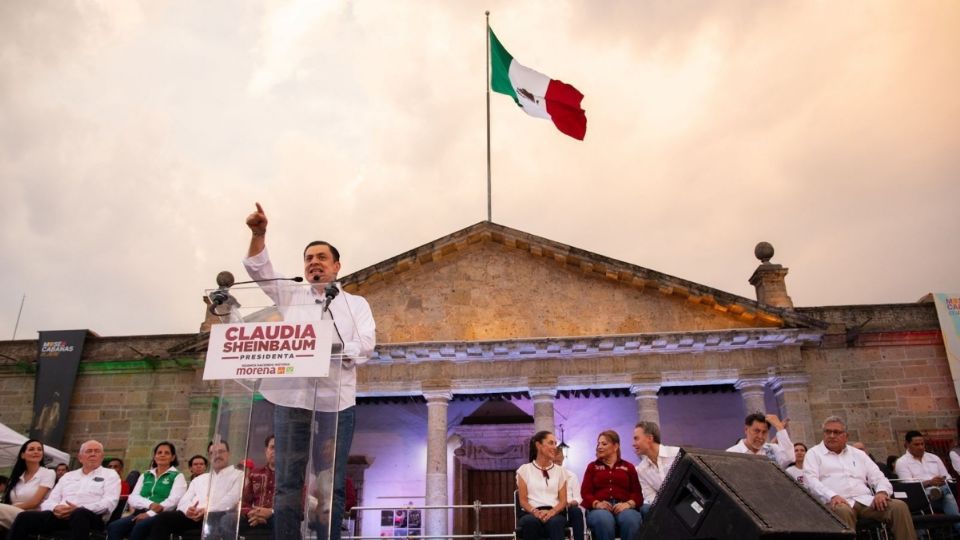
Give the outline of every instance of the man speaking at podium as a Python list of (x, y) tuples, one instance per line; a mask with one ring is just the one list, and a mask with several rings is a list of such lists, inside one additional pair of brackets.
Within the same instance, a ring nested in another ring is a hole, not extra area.
[[(343, 359), (339, 367), (332, 366), (330, 376), (316, 384), (314, 379), (264, 379), (260, 388), (262, 395), (275, 405), (276, 487), (274, 507), (274, 538), (283, 540), (301, 538), (300, 526), (303, 519), (305, 475), (309, 456), (309, 443), (315, 406), (323, 424), (323, 414), (338, 413), (336, 431), (335, 468), (330, 532), (332, 540), (339, 540), (345, 496), (345, 471), (355, 426), (356, 364), (364, 362), (375, 349), (375, 323), (367, 301), (363, 298), (343, 291), (335, 282), (340, 268), (339, 251), (328, 242), (314, 241), (307, 245), (303, 254), (304, 277), (313, 287), (295, 286), (289, 281), (271, 281), (258, 283), (261, 288), (276, 304), (285, 320), (316, 321), (324, 318), (333, 319), (336, 331), (333, 339), (335, 347), (342, 343)], [(265, 242), (268, 220), (260, 204), (256, 202), (256, 211), (247, 216), (246, 223), (252, 234), (247, 257), (243, 263), (252, 280), (267, 280), (281, 277), (272, 266)]]

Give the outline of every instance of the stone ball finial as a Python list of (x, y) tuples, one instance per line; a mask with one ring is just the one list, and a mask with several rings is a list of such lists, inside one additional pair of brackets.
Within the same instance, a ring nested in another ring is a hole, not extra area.
[(754, 251), (756, 258), (760, 260), (763, 264), (769, 263), (774, 254), (774, 247), (769, 242), (762, 241), (757, 244)]
[(235, 279), (232, 273), (228, 271), (223, 271), (217, 274), (216, 281), (219, 287), (229, 287), (233, 285), (235, 281)]

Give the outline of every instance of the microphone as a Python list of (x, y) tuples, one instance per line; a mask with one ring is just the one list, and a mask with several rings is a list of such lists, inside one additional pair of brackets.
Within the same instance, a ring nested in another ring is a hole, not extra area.
[(228, 315), (216, 312), (216, 307), (225, 303), (231, 298), (229, 290), (232, 286), (237, 285), (278, 281), (284, 281), (301, 282), (305, 279), (299, 276), (291, 278), (273, 278), (236, 282), (232, 273), (228, 271), (221, 271), (216, 278), (218, 288), (210, 293), (209, 297), (211, 301), (209, 312), (216, 316), (223, 316)]
[(268, 282), (277, 281), (282, 281), (303, 282), (304, 278), (300, 276), (295, 276), (297, 277), (287, 278), (283, 277), (279, 278), (273, 278), (256, 280), (252, 280), (235, 283), (232, 285), (242, 285), (247, 284)]
[(338, 295), (340, 291), (335, 282), (332, 282), (324, 288), (324, 292), (325, 300), (316, 299), (315, 303), (323, 306), (323, 311), (328, 311), (330, 304), (334, 298)]
[(324, 290), (325, 296), (327, 300), (327, 305), (340, 293), (339, 289), (336, 285), (336, 283), (330, 283)]

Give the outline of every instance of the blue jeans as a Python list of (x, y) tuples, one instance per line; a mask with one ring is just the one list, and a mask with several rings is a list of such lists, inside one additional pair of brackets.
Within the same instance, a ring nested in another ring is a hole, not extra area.
[[(931, 503), (931, 507), (935, 512), (940, 511), (949, 516), (960, 516), (960, 510), (957, 503), (948, 485), (944, 485), (938, 489), (940, 489), (942, 496), (939, 500)], [(953, 527), (956, 532), (960, 533), (960, 523), (953, 524)]]
[[(317, 438), (326, 438), (334, 431), (333, 422), (336, 421), (336, 442), (334, 462), (334, 484), (331, 513), (330, 540), (340, 540), (340, 526), (344, 514), (346, 468), (355, 425), (355, 406), (336, 413), (314, 412), (307, 410), (276, 405), (274, 416), (274, 428), (276, 455), (276, 489), (274, 503), (274, 539), (279, 540), (302, 539), (301, 526), (304, 516), (304, 490), (307, 465), (310, 457), (309, 440), (315, 423), (320, 432)], [(330, 460), (314, 450), (314, 467), (319, 468), (311, 474), (318, 472), (321, 463)], [(326, 526), (322, 526), (319, 538), (327, 539)], [(314, 448), (321, 448), (323, 440), (314, 440)]]
[(521, 511), (521, 516), (517, 523), (518, 528), (520, 528), (520, 540), (539, 540), (546, 537), (550, 540), (563, 540), (564, 536), (564, 530), (567, 520), (562, 514), (555, 515), (545, 523), (531, 514)]
[(137, 522), (133, 521), (134, 514), (111, 522), (107, 527), (107, 540), (122, 540), (127, 537), (130, 540), (146, 540), (149, 536), (156, 515), (149, 517)]
[(626, 509), (615, 515), (610, 511), (602, 509), (592, 509), (587, 512), (587, 523), (592, 532), (593, 540), (614, 540), (617, 536), (618, 529), (621, 540), (632, 540), (642, 522), (641, 513), (635, 509)]

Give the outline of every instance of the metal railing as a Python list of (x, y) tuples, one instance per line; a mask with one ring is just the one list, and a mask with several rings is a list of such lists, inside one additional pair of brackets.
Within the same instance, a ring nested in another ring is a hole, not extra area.
[[(351, 513), (356, 511), (356, 520), (354, 528), (354, 535), (342, 535), (341, 540), (383, 540), (381, 536), (362, 536), (356, 535), (357, 529), (360, 525), (362, 512), (366, 510), (376, 511), (391, 510), (473, 510), (475, 528), (472, 534), (419, 535), (411, 535), (403, 537), (415, 540), (424, 540), (431, 539), (435, 540), (446, 539), (470, 539), (479, 540), (483, 538), (514, 538), (514, 533), (483, 533), (480, 529), (480, 514), (482, 509), (490, 509), (505, 508), (514, 509), (516, 505), (507, 503), (485, 504), (476, 499), (472, 504), (466, 505), (414, 505), (392, 506), (357, 506), (352, 508)], [(421, 531), (426, 523), (421, 522)]]

